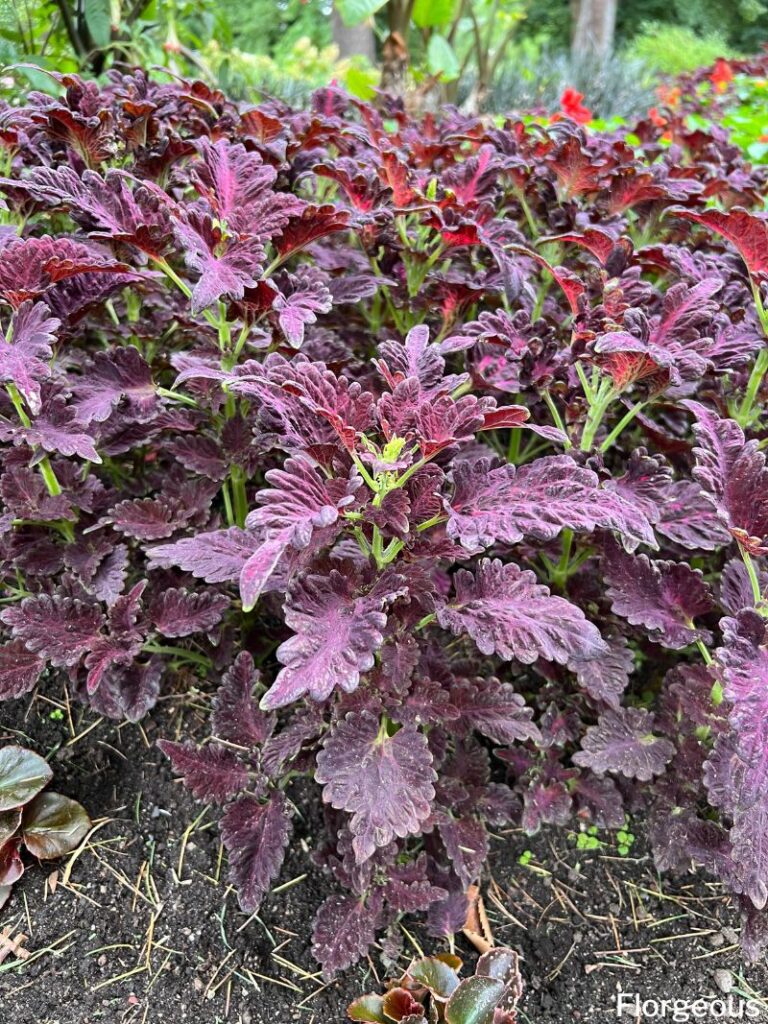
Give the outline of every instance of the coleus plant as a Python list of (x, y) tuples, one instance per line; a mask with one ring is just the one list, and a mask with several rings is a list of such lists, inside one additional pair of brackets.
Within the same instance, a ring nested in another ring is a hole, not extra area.
[(24, 864), (21, 855), (23, 848), (40, 860), (56, 859), (74, 851), (90, 830), (91, 823), (85, 809), (76, 801), (45, 788), (52, 779), (53, 774), (47, 762), (41, 757), (28, 749), (13, 745), (0, 748), (0, 909), (7, 901), (14, 885), (24, 873)]
[(523, 992), (523, 982), (519, 967), (518, 953), (506, 947), (495, 947), (482, 955), (477, 962), (474, 975), (463, 980), (459, 977), (463, 962), (453, 954), (445, 953), (413, 960), (400, 979), (389, 986), (384, 996), (374, 993), (358, 998), (349, 1005), (347, 1013), (350, 1020), (375, 1024), (417, 1024), (428, 1021), (435, 1024), (515, 1024), (518, 1020), (517, 1007)]
[(578, 817), (604, 827), (622, 827), (627, 810), (646, 810), (658, 868), (676, 870), (700, 862), (726, 882), (744, 908), (746, 953), (755, 957), (768, 937), (765, 756), (767, 477), (764, 457), (768, 233), (762, 209), (766, 170), (748, 165), (721, 132), (689, 128), (683, 116), (636, 124), (631, 139), (589, 133), (571, 122), (490, 125), (452, 110), (416, 121), (384, 96), (375, 107), (323, 89), (306, 112), (273, 103), (244, 110), (199, 82), (154, 82), (139, 70), (98, 84), (64, 76), (59, 97), (35, 94), (7, 115), (0, 297), (6, 310), (0, 356), (2, 626), (0, 696), (23, 697), (48, 670), (64, 671), (75, 694), (103, 716), (136, 720), (151, 712), (164, 687), (214, 689), (211, 740), (198, 747), (182, 734), (161, 744), (195, 796), (223, 804), (221, 830), (242, 908), (254, 912), (279, 871), (291, 833), (293, 780), (308, 775), (319, 785), (324, 823), (314, 854), (341, 886), (317, 911), (313, 948), (328, 975), (354, 962), (401, 913), (423, 911), (435, 937), (464, 925), (467, 889), (483, 870), (492, 828), (518, 822), (529, 832)]

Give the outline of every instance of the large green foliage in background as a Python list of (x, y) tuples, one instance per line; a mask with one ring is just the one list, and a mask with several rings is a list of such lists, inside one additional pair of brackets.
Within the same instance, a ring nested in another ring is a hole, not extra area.
[[(614, 53), (602, 59), (570, 52), (575, 7), (596, 0), (399, 0), (194, 0), (0, 0), (0, 63), (28, 63), (49, 69), (100, 74), (116, 62), (165, 66), (175, 72), (202, 76), (244, 99), (267, 93), (301, 104), (317, 86), (335, 80), (365, 98), (382, 75), (386, 87), (407, 81), (424, 103), (455, 102), (491, 111), (524, 106), (552, 109), (566, 84), (587, 92), (591, 107), (604, 116), (637, 114), (651, 102), (658, 73), (674, 74), (712, 61), (718, 56), (754, 52), (768, 39), (768, 0), (621, 0), (617, 2)], [(361, 32), (368, 37), (370, 60), (356, 51)], [(44, 76), (26, 72), (38, 87), (46, 87)]]

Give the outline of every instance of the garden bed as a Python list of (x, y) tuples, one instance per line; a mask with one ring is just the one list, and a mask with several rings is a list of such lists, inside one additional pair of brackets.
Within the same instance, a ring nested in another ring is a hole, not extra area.
[[(40, 842), (41, 818), (69, 860), (24, 874), (3, 916), (20, 962), (0, 951), (5, 1003), (48, 1022), (92, 1020), (342, 1020), (347, 1002), (463, 932), (469, 892), (479, 882), (497, 940), (524, 952), (529, 989), (521, 1013), (538, 1024), (612, 1012), (618, 987), (668, 999), (760, 991), (764, 968), (742, 973), (740, 956), (759, 962), (768, 941), (768, 762), (756, 756), (768, 744), (768, 465), (768, 226), (763, 207), (768, 168), (750, 165), (716, 122), (735, 77), (727, 65), (692, 82), (630, 131), (595, 133), (577, 92), (552, 121), (413, 117), (388, 100), (369, 106), (328, 87), (302, 112), (272, 102), (247, 111), (203, 83), (114, 74), (107, 85), (54, 76), (60, 95), (34, 95), (7, 115), (4, 231), (0, 233), (0, 567), (0, 694), (4, 704), (0, 773), (0, 901), (19, 878), (21, 844)], [(85, 806), (95, 825), (76, 804), (79, 832), (44, 818), (50, 770), (33, 752), (19, 784), (17, 743), (49, 759), (57, 790)], [(516, 1024), (513, 954), (472, 987), (504, 1008), (495, 1024)], [(415, 1024), (408, 992), (396, 1018)]]
[[(267, 897), (256, 921), (240, 911), (223, 869), (213, 809), (203, 810), (173, 778), (167, 762), (154, 745), (155, 738), (172, 734), (183, 715), (191, 729), (203, 731), (209, 694), (173, 695), (141, 727), (111, 723), (72, 705), (73, 733), (61, 688), (6, 707), (0, 743), (20, 741), (51, 757), (59, 787), (87, 804), (98, 826), (63, 885), (66, 864), (29, 868), (6, 910), (3, 922), (28, 935), (29, 961), (6, 960), (0, 974), (0, 1004), (11, 1019), (49, 1024), (145, 1024), (218, 1024), (229, 1020), (235, 1024), (342, 1024), (347, 1003), (388, 973), (376, 948), (369, 959), (326, 986), (316, 969), (310, 939), (314, 910), (335, 887), (330, 877), (312, 864), (308, 851), (316, 809), (308, 786), (295, 793), (300, 816), (283, 875), (289, 886)], [(607, 835), (604, 849), (580, 851), (565, 830), (548, 828), (533, 839), (514, 829), (495, 835), (481, 887), (496, 940), (521, 950), (526, 988), (520, 1020), (548, 1024), (609, 1020), (614, 1015), (618, 989), (648, 998), (694, 999), (723, 996), (715, 972), (731, 971), (735, 988), (749, 996), (766, 990), (768, 974), (764, 966), (744, 968), (735, 942), (739, 920), (721, 886), (701, 872), (676, 878), (658, 876), (641, 838), (645, 824), (640, 818), (630, 855), (620, 856)], [(417, 954), (412, 941), (435, 952), (440, 947), (409, 921), (400, 964)], [(472, 946), (459, 935), (456, 950), (469, 961), (475, 956)]]

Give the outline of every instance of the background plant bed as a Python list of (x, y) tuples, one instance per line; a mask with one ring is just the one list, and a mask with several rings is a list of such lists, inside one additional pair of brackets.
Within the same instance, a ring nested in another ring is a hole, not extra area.
[[(5, 704), (0, 743), (22, 741), (51, 759), (58, 783), (69, 795), (86, 802), (98, 829), (72, 868), (68, 886), (62, 885), (66, 861), (43, 869), (32, 866), (16, 889), (2, 920), (29, 933), (30, 960), (0, 966), (0, 1005), (15, 1019), (54, 1024), (173, 1022), (260, 1024), (344, 1022), (347, 1002), (376, 983), (365, 960), (325, 987), (310, 951), (311, 919), (317, 904), (335, 889), (332, 881), (311, 863), (308, 851), (316, 813), (302, 788), (291, 790), (300, 813), (283, 878), (296, 883), (268, 896), (257, 921), (240, 912), (227, 882), (213, 811), (205, 812), (172, 777), (170, 766), (153, 744), (156, 737), (171, 735), (181, 713), (204, 734), (209, 696), (202, 693), (169, 698), (140, 727), (105, 721), (73, 704), (71, 728), (62, 691), (53, 687), (50, 699), (39, 696)], [(597, 849), (578, 849), (574, 832), (547, 828), (532, 839), (517, 830), (497, 834), (482, 887), (496, 939), (522, 951), (526, 988), (521, 1018), (542, 1024), (601, 1019), (614, 1011), (617, 987), (652, 998), (694, 998), (718, 994), (730, 970), (735, 991), (764, 993), (768, 987), (766, 967), (742, 968), (733, 932), (739, 921), (720, 885), (699, 872), (676, 879), (657, 876), (640, 837), (622, 857), (612, 833), (599, 832)], [(406, 919), (407, 932), (427, 951), (439, 947)], [(472, 948), (459, 937), (456, 951), (471, 961)], [(387, 974), (375, 949), (371, 960), (381, 978)], [(403, 935), (403, 958), (416, 951)], [(48, 880), (52, 870), (59, 871), (54, 893)], [(639, 838), (645, 829), (640, 821), (632, 830)]]

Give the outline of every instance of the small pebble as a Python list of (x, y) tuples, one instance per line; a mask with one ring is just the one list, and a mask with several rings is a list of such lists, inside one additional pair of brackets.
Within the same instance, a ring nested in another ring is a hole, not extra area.
[(731, 971), (724, 969), (718, 969), (714, 971), (714, 980), (719, 990), (725, 994), (731, 993), (734, 983), (734, 979)]

